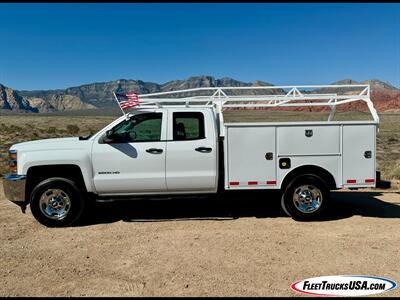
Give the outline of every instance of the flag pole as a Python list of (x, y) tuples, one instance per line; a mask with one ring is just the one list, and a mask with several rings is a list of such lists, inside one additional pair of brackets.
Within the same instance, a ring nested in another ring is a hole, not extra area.
[(120, 105), (117, 97), (114, 91), (112, 92), (116, 101), (122, 112), (125, 117), (127, 117), (127, 116), (124, 111)]

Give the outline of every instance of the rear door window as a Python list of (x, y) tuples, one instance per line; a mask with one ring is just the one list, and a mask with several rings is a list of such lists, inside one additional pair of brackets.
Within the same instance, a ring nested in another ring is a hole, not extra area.
[(205, 138), (204, 117), (203, 113), (199, 112), (173, 112), (173, 141), (186, 140), (196, 140)]

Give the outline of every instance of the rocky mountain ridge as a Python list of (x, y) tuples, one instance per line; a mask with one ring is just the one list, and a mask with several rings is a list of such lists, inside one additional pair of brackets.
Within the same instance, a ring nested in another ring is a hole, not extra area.
[(61, 92), (48, 95), (44, 97), (40, 97), (21, 95), (20, 92), (0, 84), (0, 111), (10, 111), (20, 113), (34, 113), (51, 112), (71, 110), (93, 109), (97, 107), (83, 102), (79, 97)]
[(29, 101), (24, 97), (20, 96), (17, 92), (1, 84), (0, 85), (0, 109), (16, 111), (17, 112), (38, 112), (38, 109), (30, 105)]
[[(142, 94), (187, 89), (202, 87), (229, 86), (239, 87), (256, 86), (274, 86), (270, 83), (261, 81), (255, 81), (251, 83), (239, 81), (228, 77), (217, 79), (211, 76), (195, 76), (182, 80), (175, 80), (160, 84), (138, 80), (130, 80), (122, 79), (106, 82), (98, 82), (65, 89), (52, 90), (18, 91), (4, 86), (0, 84), (0, 111), (27, 112), (37, 113), (38, 112), (51, 112), (80, 110), (115, 107), (116, 105), (112, 95), (112, 91), (122, 92), (133, 91)], [(370, 83), (372, 92), (371, 95), (372, 100), (378, 104), (378, 111), (395, 110), (400, 109), (400, 89), (382, 81), (375, 79), (359, 82), (349, 79), (344, 79), (331, 84), (365, 84)], [(268, 92), (282, 94), (284, 90), (274, 89)], [(329, 93), (331, 89), (322, 89), (319, 91)], [(343, 92), (346, 92), (348, 88), (344, 88)]]

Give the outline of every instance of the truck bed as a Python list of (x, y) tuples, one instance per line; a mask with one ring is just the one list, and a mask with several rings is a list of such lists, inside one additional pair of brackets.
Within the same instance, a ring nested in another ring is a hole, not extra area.
[(378, 123), (374, 121), (336, 121), (324, 122), (307, 121), (303, 122), (286, 122), (274, 123), (270, 122), (248, 123), (225, 123), (224, 157), (225, 173), (225, 189), (279, 189), (286, 176), (292, 171), (299, 167), (312, 166), (323, 168), (332, 174), (337, 188), (348, 187), (374, 187), (376, 182), (375, 162), (376, 150), (375, 142)]

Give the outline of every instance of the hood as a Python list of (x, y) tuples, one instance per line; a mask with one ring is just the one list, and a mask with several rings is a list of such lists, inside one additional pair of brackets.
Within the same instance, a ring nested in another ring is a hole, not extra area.
[(15, 144), (11, 146), (10, 150), (13, 150), (22, 151), (20, 150), (29, 151), (47, 150), (52, 149), (78, 149), (82, 148), (82, 144), (86, 142), (81, 140), (77, 137), (68, 137), (66, 138), (60, 138), (44, 139), (25, 142)]

